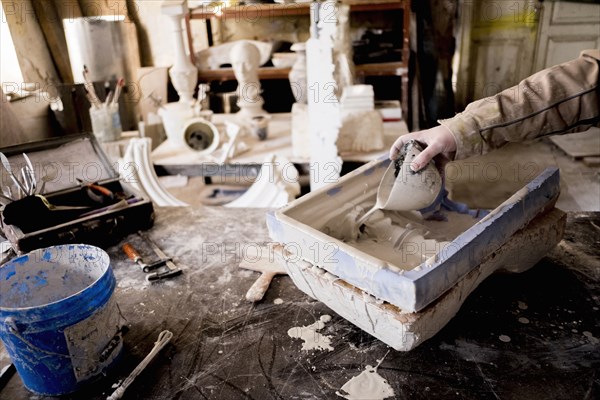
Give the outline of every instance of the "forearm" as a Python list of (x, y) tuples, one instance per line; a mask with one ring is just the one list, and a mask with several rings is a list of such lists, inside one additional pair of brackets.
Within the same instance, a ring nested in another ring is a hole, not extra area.
[(600, 51), (591, 51), (581, 55), (578, 59), (539, 72), (524, 80), (516, 86), (503, 91), (496, 95), (470, 103), (463, 112), (450, 119), (439, 121), (445, 126), (453, 133), (457, 146), (456, 159), (463, 159), (474, 155), (483, 154), (491, 150), (502, 146), (508, 142), (517, 142), (549, 135), (580, 131), (600, 122)]

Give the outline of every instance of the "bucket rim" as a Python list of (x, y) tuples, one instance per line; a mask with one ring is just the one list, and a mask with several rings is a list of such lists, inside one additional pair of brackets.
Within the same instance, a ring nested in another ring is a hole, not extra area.
[(49, 307), (65, 301), (81, 294), (88, 290), (104, 278), (107, 272), (111, 270), (110, 257), (106, 251), (99, 247), (83, 243), (77, 243), (75, 244), (69, 244), (55, 245), (36, 249), (16, 257), (0, 266), (0, 269), (18, 260), (27, 256), (28, 257), (32, 254), (45, 251), (56, 248), (63, 248), (84, 246), (96, 249), (106, 258), (108, 262), (106, 271), (95, 280), (79, 291), (55, 301), (50, 302), (35, 306), (23, 307), (4, 307), (0, 304), (0, 312), (17, 312), (22, 311), (26, 312), (43, 307)]

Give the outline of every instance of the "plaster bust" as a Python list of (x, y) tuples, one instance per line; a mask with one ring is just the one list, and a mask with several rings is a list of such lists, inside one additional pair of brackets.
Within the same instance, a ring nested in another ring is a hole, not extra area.
[(258, 48), (249, 41), (239, 41), (230, 49), (230, 60), (238, 85), (238, 105), (240, 109), (239, 114), (250, 117), (265, 114), (265, 111), (261, 108), (264, 102), (261, 96), (261, 90), (260, 81), (258, 77), (258, 71), (260, 64), (260, 53)]

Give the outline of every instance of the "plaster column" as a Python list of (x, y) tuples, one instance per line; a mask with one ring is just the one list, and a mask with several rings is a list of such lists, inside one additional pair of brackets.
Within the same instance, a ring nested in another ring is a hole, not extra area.
[(174, 65), (170, 68), (169, 73), (173, 85), (177, 91), (180, 98), (179, 102), (191, 104), (195, 102), (193, 96), (196, 86), (198, 78), (198, 70), (192, 63), (186, 52), (185, 47), (183, 33), (182, 22), (188, 12), (187, 0), (169, 0), (163, 2), (161, 8), (162, 13), (169, 17), (171, 24), (174, 37), (175, 53)]

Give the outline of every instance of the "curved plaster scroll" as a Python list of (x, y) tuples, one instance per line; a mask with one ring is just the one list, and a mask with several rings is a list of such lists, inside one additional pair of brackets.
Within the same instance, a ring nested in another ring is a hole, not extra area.
[(225, 207), (277, 208), (285, 205), (296, 198), (300, 193), (300, 186), (298, 182), (298, 172), (291, 162), (285, 158), (275, 155), (270, 155), (265, 159), (256, 182), (239, 198), (225, 205)]
[(139, 191), (143, 193), (158, 206), (187, 206), (188, 204), (179, 200), (166, 190), (159, 181), (150, 158), (151, 138), (135, 138), (131, 139), (125, 152), (121, 174), (128, 177), (127, 182)]

